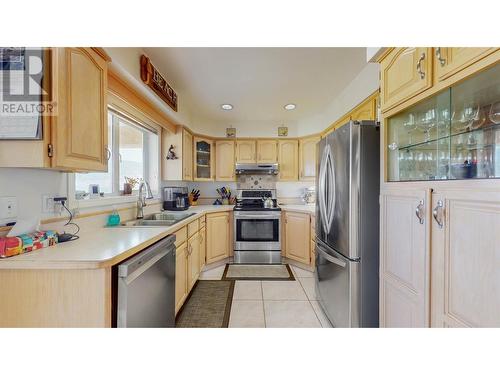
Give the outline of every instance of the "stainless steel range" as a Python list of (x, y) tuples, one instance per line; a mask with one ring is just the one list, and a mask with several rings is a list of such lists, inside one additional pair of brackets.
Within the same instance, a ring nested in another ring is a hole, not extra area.
[(234, 263), (253, 263), (276, 264), (281, 263), (281, 209), (277, 204), (276, 195), (276, 191), (272, 189), (243, 189), (237, 191), (237, 203), (234, 209)]

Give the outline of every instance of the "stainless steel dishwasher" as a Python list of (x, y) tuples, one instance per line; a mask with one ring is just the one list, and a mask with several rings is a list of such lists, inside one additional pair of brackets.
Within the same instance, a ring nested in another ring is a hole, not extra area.
[(171, 235), (159, 241), (118, 266), (117, 327), (175, 327), (175, 262), (176, 258), (175, 235)]

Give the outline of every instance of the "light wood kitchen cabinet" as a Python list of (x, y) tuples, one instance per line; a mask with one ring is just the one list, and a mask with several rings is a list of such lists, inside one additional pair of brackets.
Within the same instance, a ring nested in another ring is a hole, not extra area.
[(183, 128), (182, 133), (182, 142), (183, 146), (182, 151), (182, 180), (187, 181), (193, 181), (193, 136), (190, 132)]
[(230, 216), (229, 212), (222, 212), (218, 213), (206, 214), (206, 263), (209, 264), (222, 259), (229, 257), (229, 247), (230, 229), (231, 227), (229, 218)]
[(298, 140), (278, 140), (278, 152), (279, 174), (279, 181), (294, 181), (298, 180), (298, 163), (299, 165), (298, 156)]
[(188, 267), (187, 260), (188, 258), (187, 243), (185, 242), (176, 248), (176, 263), (175, 286), (175, 313), (177, 313), (182, 306), (187, 297), (188, 293), (188, 286), (187, 282), (188, 276)]
[(200, 253), (199, 261), (200, 267), (200, 273), (206, 263), (206, 229), (204, 225), (202, 228), (201, 227), (199, 233)]
[(227, 140), (222, 141), (216, 141), (215, 147), (216, 153), (216, 181), (235, 181), (235, 141)]
[(377, 95), (373, 95), (367, 99), (354, 109), (351, 112), (350, 119), (354, 121), (371, 120), (377, 120)]
[(434, 64), (435, 70), (436, 80), (441, 81), (450, 77), (480, 60), (499, 49), (497, 48), (484, 48), (456, 47), (438, 47), (434, 49), (435, 51), (435, 60)]
[(257, 163), (277, 163), (277, 140), (257, 140)]
[(319, 136), (317, 137), (312, 137), (299, 140), (299, 176), (300, 180), (305, 181), (314, 181), (316, 176), (316, 160), (317, 156), (316, 147), (317, 143), (321, 140)]
[(256, 140), (236, 140), (236, 163), (256, 163)]
[(309, 265), (311, 262), (311, 255), (310, 248), (311, 244), (310, 229), (310, 214), (291, 212), (284, 212), (285, 230), (285, 256), (293, 260)]
[(200, 239), (198, 231), (188, 240), (187, 247), (188, 254), (187, 265), (187, 281), (188, 293), (190, 292), (197, 280), (199, 276), (200, 272)]
[(429, 327), (429, 298), (430, 229), (430, 190), (421, 190), (405, 189), (401, 188), (393, 191), (382, 191), (381, 195), (380, 216), (381, 229), (380, 248), (380, 327)]
[(55, 61), (58, 78), (57, 82), (58, 112), (53, 120), (52, 135), (52, 167), (61, 169), (89, 171), (107, 171), (107, 162), (109, 154), (108, 143), (107, 102), (107, 61), (90, 48), (58, 48), (56, 54)]
[(450, 189), (437, 187), (432, 195), (433, 203), (431, 265), (432, 294), (431, 301), (431, 321), (433, 327), (500, 327), (500, 194), (496, 188), (479, 193), (472, 189)]
[(193, 167), (194, 175), (193, 177), (194, 181), (214, 181), (214, 154), (215, 156), (214, 147), (214, 142), (207, 138), (203, 138), (196, 136), (194, 137), (193, 158)]
[(432, 86), (432, 76), (433, 48), (394, 48), (381, 62), (381, 103), (382, 111), (387, 110), (399, 104), (424, 91)]

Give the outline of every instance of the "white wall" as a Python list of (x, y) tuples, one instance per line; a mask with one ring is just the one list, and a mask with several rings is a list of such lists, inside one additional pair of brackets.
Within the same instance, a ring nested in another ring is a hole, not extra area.
[(328, 107), (309, 120), (298, 125), (298, 136), (302, 136), (317, 133), (322, 131), (351, 110), (354, 107), (376, 91), (379, 87), (379, 64), (373, 63), (368, 63), (364, 69), (360, 73), (341, 93), (338, 97), (334, 99)]
[(61, 196), (67, 196), (67, 174), (50, 170), (19, 168), (0, 168), (0, 197), (5, 196), (13, 196), (17, 197), (18, 203), (18, 219), (35, 217), (40, 218), (54, 217), (53, 213), (42, 213), (42, 195)]

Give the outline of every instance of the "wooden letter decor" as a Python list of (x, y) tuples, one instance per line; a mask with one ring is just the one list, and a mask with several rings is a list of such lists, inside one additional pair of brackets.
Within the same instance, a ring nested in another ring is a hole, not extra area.
[(175, 111), (177, 111), (177, 95), (170, 85), (166, 81), (162, 76), (160, 72), (154, 67), (147, 56), (141, 55), (140, 63), (141, 67), (141, 78), (146, 85), (147, 85), (158, 95)]

